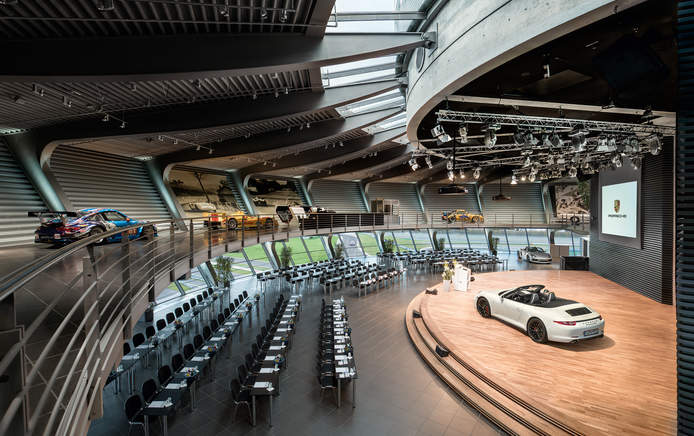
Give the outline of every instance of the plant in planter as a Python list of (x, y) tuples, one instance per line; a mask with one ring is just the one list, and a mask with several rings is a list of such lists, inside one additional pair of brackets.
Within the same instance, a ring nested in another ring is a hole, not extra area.
[(445, 248), (445, 239), (443, 238), (433, 239), (434, 245), (434, 250), (437, 251), (443, 251)]
[(215, 263), (215, 271), (220, 281), (224, 282), (224, 286), (228, 288), (233, 278), (232, 268), (233, 262), (231, 258), (226, 256), (220, 256)]
[(383, 252), (386, 253), (392, 253), (394, 249), (394, 243), (392, 239), (384, 239), (383, 242)]
[(344, 253), (344, 249), (342, 244), (340, 243), (338, 243), (335, 247), (335, 259), (340, 259), (343, 257)]
[(287, 268), (290, 266), (291, 262), (292, 248), (284, 244), (281, 250), (280, 249), (279, 258), (281, 268)]

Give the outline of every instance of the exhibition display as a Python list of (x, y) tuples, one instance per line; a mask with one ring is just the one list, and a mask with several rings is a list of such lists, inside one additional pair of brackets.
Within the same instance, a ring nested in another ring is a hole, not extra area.
[(532, 263), (552, 263), (552, 254), (545, 252), (543, 248), (539, 247), (531, 246), (527, 246), (518, 250), (517, 255), (519, 260), (526, 260)]

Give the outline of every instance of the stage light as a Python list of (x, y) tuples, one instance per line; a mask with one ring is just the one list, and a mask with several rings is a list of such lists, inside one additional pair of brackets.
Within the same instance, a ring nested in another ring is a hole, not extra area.
[(530, 146), (534, 146), (538, 144), (539, 141), (538, 140), (531, 132), (527, 132), (525, 136), (525, 141), (526, 145)]
[(274, 93), (274, 97), (277, 98), (279, 97), (279, 93), (278, 90), (275, 90)]
[(535, 173), (531, 173), (528, 175), (528, 179), (530, 182), (534, 182), (536, 178), (536, 174)]
[(493, 148), (495, 145), (497, 141), (497, 137), (494, 131), (492, 130), (487, 130), (485, 133), (484, 139), (485, 145), (489, 148)]
[(110, 116), (109, 114), (105, 114), (102, 119), (103, 122), (106, 122), (110, 121)]
[(459, 132), (460, 140), (462, 143), (466, 143), (467, 141), (467, 134), (468, 134), (466, 126), (463, 124), (461, 124), (458, 131)]
[(260, 10), (260, 18), (263, 20), (267, 19), (268, 15), (268, 12), (266, 8), (264, 7), (263, 6)]
[(641, 168), (642, 162), (642, 158), (638, 156), (631, 158), (631, 164), (634, 170), (637, 170)]
[(562, 145), (562, 141), (558, 134), (554, 133), (550, 139), (552, 146), (556, 147), (560, 147)]
[(511, 184), (514, 185), (518, 184), (517, 178), (515, 174), (513, 174), (511, 178)]
[(481, 173), (481, 169), (482, 168), (478, 167), (474, 169), (473, 173), (473, 177), (476, 181), (477, 180), (480, 178)]
[(618, 168), (622, 166), (622, 159), (620, 154), (619, 153), (615, 153), (612, 157), (611, 160), (612, 164), (616, 167)]
[(523, 164), (523, 167), (527, 167), (531, 165), (531, 160), (529, 156), (527, 156)]
[(461, 179), (465, 179), (465, 177), (466, 177), (463, 169), (460, 169), (459, 172), (459, 176)]
[(517, 145), (519, 146), (524, 144), (524, 136), (522, 132), (518, 130), (516, 130), (513, 134), (513, 138), (515, 145)]
[(616, 142), (616, 138), (613, 136), (612, 136), (608, 138), (607, 143), (608, 151), (614, 151), (616, 148), (617, 143)]
[[(115, 7), (114, 5), (114, 1), (112, 0), (97, 0), (97, 8), (98, 10), (103, 12), (108, 11), (113, 11)], [(0, 0), (0, 4), (2, 4), (2, 1), (9, 1), (7, 0)], [(13, 0), (8, 0), (11, 1)]]
[(437, 139), (441, 142), (444, 143), (448, 142), (452, 140), (452, 137), (446, 133), (443, 127), (439, 124), (438, 124), (434, 126), (434, 127), (431, 131), (432, 136)]
[(411, 158), (408, 162), (412, 170), (412, 171), (416, 171), (419, 167), (419, 165), (416, 159), (415, 158)]
[(176, 145), (178, 144), (178, 139), (174, 138), (173, 140), (173, 144)]
[(283, 9), (280, 14), (279, 21), (282, 23), (286, 23), (288, 19), (288, 11), (285, 9)]
[(629, 142), (630, 147), (632, 152), (638, 153), (639, 151), (640, 153), (640, 144), (639, 140), (635, 137), (632, 137)]
[(125, 128), (127, 123), (124, 121), (122, 121), (120, 125), (120, 128), (123, 129)]
[(645, 139), (645, 143), (649, 151), (652, 155), (659, 155), (662, 150), (662, 144), (659, 136), (657, 135), (653, 135)]
[(433, 168), (433, 166), (430, 155), (425, 157), (425, 162), (427, 166), (429, 169)]
[(213, 150), (214, 149), (210, 148), (208, 153), (211, 155), (212, 153), (213, 155)]
[(548, 166), (549, 165), (553, 165), (555, 161), (554, 157), (553, 155), (549, 155), (547, 159)]
[(452, 183), (455, 179), (455, 173), (451, 170), (450, 169), (447, 173), (448, 178)]
[(163, 142), (164, 140), (164, 139), (163, 135), (158, 135), (157, 138), (158, 141)]
[(569, 168), (568, 172), (568, 176), (571, 177), (576, 177), (577, 175), (577, 168), (573, 166)]
[(448, 160), (446, 166), (447, 170), (449, 170), (449, 171), (454, 169), (454, 164), (452, 160)]
[(196, 151), (200, 151), (201, 150), (201, 146), (199, 145), (196, 146)]

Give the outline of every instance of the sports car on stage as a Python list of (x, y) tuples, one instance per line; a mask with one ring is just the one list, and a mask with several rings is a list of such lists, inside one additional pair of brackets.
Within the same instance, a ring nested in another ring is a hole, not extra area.
[(273, 216), (266, 216), (248, 215), (241, 211), (237, 211), (235, 212), (212, 212), (207, 215), (207, 219), (203, 222), (205, 226), (211, 226), (214, 228), (221, 228), (225, 226), (227, 229), (234, 230), (242, 227), (242, 222), (245, 229), (259, 227), (269, 229), (277, 228), (278, 222)]
[(463, 209), (458, 209), (453, 211), (446, 211), (442, 212), (442, 220), (452, 223), (458, 221), (466, 223), (484, 223), (484, 218), (482, 215), (470, 213)]
[(552, 263), (552, 256), (539, 247), (527, 246), (517, 251), (519, 261), (524, 259), (532, 263)]
[[(151, 230), (153, 235), (156, 235), (156, 227), (146, 221), (131, 218), (115, 209), (105, 208), (92, 208), (80, 210), (76, 212), (53, 212), (49, 211), (35, 212), (29, 212), (30, 216), (40, 217), (41, 225), (35, 232), (35, 243), (67, 244), (87, 237), (94, 236), (119, 227), (127, 227), (139, 224), (143, 226), (129, 230), (130, 238), (134, 239), (139, 237), (147, 230)], [(121, 240), (121, 234), (117, 234), (104, 239), (109, 242)], [(103, 238), (96, 243), (104, 242)]]
[(478, 313), (485, 318), (495, 317), (519, 328), (526, 332), (533, 341), (540, 343), (551, 341), (569, 343), (577, 342), (581, 340), (602, 337), (604, 333), (605, 322), (600, 314), (581, 303), (571, 300), (558, 298), (548, 289), (541, 285), (526, 285), (512, 289), (502, 290), (482, 291), (475, 296), (475, 302)]

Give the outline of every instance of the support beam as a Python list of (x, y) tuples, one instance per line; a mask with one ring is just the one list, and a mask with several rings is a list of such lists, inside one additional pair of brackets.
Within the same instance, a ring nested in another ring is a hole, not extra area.
[(13, 61), (0, 64), (0, 80), (20, 82), (65, 81), (73, 82), (78, 81), (104, 82), (112, 81), (189, 80), (200, 78), (278, 73), (308, 69), (401, 53), (427, 44), (420, 33), (338, 33), (325, 35), (322, 39), (290, 34), (276, 33), (255, 34), (180, 35), (153, 37), (54, 39), (1, 41), (0, 48), (4, 57)]
[(393, 165), (399, 165), (404, 157), (408, 154), (414, 151), (415, 147), (408, 145), (400, 145), (378, 153), (377, 159), (369, 158), (355, 158), (343, 164), (338, 165), (331, 167), (331, 175), (326, 172), (315, 172), (305, 176), (306, 180), (314, 180), (323, 178), (332, 177), (363, 171), (373, 167), (392, 164)]
[(305, 33), (307, 37), (323, 38), (325, 34), (325, 27), (330, 19), (335, 2), (335, 0), (323, 0), (315, 3), (309, 22), (309, 27), (307, 27)]
[[(330, 148), (326, 150), (310, 149), (296, 155), (291, 155), (274, 161), (270, 172), (276, 172), (283, 169), (306, 166), (319, 165), (333, 159), (337, 159), (348, 160), (364, 153), (368, 150), (385, 142), (390, 142), (405, 133), (405, 128), (376, 133), (375, 135), (359, 138), (345, 142), (342, 147)], [(260, 163), (241, 169), (243, 177), (253, 174), (267, 172), (268, 167), (262, 163)], [(389, 117), (388, 115), (375, 123)]]
[(213, 154), (199, 152), (194, 149), (185, 149), (160, 156), (159, 159), (167, 165), (184, 162), (204, 161), (208, 160), (253, 153), (284, 150), (288, 153), (298, 150), (313, 142), (332, 137), (351, 130), (363, 128), (385, 119), (401, 111), (391, 109), (354, 116), (344, 119), (338, 119), (321, 122), (301, 130), (294, 129), (290, 134), (285, 131), (274, 131), (248, 138), (237, 138), (213, 144)]

